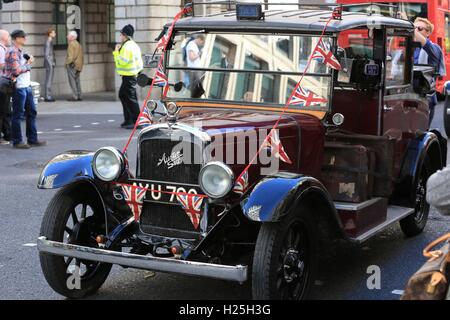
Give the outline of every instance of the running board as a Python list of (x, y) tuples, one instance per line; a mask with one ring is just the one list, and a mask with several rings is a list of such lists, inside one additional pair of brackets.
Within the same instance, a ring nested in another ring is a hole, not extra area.
[(350, 238), (356, 242), (361, 243), (366, 241), (377, 234), (383, 231), (389, 227), (393, 224), (410, 215), (414, 213), (414, 208), (409, 208), (391, 205), (387, 209), (387, 220), (382, 223), (369, 230), (355, 238)]

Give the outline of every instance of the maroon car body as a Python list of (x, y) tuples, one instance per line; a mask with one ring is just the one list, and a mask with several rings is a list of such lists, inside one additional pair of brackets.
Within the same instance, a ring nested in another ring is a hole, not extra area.
[[(305, 73), (306, 61), (333, 11), (327, 8), (309, 9), (266, 11), (264, 19), (238, 19), (233, 11), (204, 17), (193, 16), (178, 21), (164, 59), (169, 81), (183, 83), (162, 101), (150, 101), (147, 107), (152, 111), (155, 123), (138, 132), (137, 174), (130, 173), (127, 157), (115, 148), (103, 148), (95, 152), (67, 152), (50, 161), (44, 169), (39, 180), (39, 187), (43, 189), (62, 188), (48, 207), (38, 243), (43, 271), (49, 284), (58, 292), (69, 297), (82, 297), (97, 290), (106, 278), (112, 264), (138, 268), (244, 282), (250, 278), (248, 266), (252, 265), (252, 293), (256, 299), (304, 298), (314, 278), (318, 252), (331, 241), (342, 240), (361, 243), (398, 221), (407, 237), (420, 233), (427, 222), (429, 207), (425, 200), (427, 177), (446, 164), (446, 141), (438, 131), (429, 129), (425, 82), (430, 67), (413, 68), (413, 26), (410, 22), (389, 17), (356, 13), (343, 13), (342, 19), (332, 20), (323, 34), (343, 67), (339, 72), (316, 63)], [(314, 107), (283, 106), (303, 72), (306, 86), (328, 100)], [(196, 38), (204, 42), (202, 60), (194, 67), (183, 62), (183, 50)], [(64, 286), (68, 276), (67, 267), (72, 261), (85, 266), (80, 290), (69, 290)], [(138, 218), (132, 216), (138, 203), (125, 194), (123, 185), (146, 188)], [(187, 193), (202, 206), (186, 208), (178, 196)], [(279, 141), (268, 145), (265, 138), (275, 126)]]

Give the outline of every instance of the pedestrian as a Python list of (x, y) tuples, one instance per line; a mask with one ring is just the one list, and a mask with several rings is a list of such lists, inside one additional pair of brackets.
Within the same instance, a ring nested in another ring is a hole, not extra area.
[[(12, 98), (13, 102), (12, 123), (12, 137), (13, 147), (20, 149), (28, 149), (32, 146), (43, 146), (47, 142), (38, 140), (36, 124), (36, 118), (37, 112), (31, 87), (31, 67), (34, 61), (34, 57), (27, 54), (22, 50), (26, 42), (26, 33), (22, 30), (16, 30), (11, 33), (12, 40), (12, 44), (7, 53), (5, 59), (5, 67), (4, 72), (5, 76), (11, 79), (15, 79), (16, 85)], [(26, 131), (27, 143), (23, 143), (21, 128), (21, 119), (25, 116), (26, 120)]]
[[(201, 49), (204, 45), (205, 41), (205, 37), (202, 33), (194, 37), (194, 40), (190, 41), (186, 44), (187, 66), (189, 68), (201, 68), (201, 57), (202, 53)], [(204, 73), (201, 71), (189, 70), (189, 83), (191, 92), (191, 96), (194, 97), (198, 94), (195, 93), (199, 90), (198, 88), (201, 84)]]
[[(423, 64), (435, 66), (436, 72), (439, 76), (446, 76), (446, 68), (443, 54), (440, 47), (429, 39), (434, 30), (434, 25), (427, 19), (419, 17), (414, 21), (415, 33), (415, 41), (421, 43), (421, 48), (417, 48), (414, 52), (414, 64)], [(428, 99), (430, 111), (429, 123), (430, 125), (434, 116), (435, 107), (437, 104), (437, 96), (435, 92), (428, 95)]]
[(83, 68), (83, 54), (82, 47), (78, 41), (77, 42), (78, 35), (76, 31), (70, 31), (67, 36), (68, 44), (67, 54), (65, 63), (66, 65), (70, 87), (71, 87), (73, 94), (72, 98), (68, 99), (68, 101), (82, 101), (80, 79), (80, 74)]
[(120, 126), (127, 129), (133, 129), (139, 115), (140, 110), (137, 98), (136, 86), (137, 82), (137, 76), (143, 69), (143, 62), (140, 48), (132, 38), (134, 34), (134, 27), (129, 24), (124, 26), (120, 32), (120, 44), (117, 44), (113, 53), (115, 63), (116, 71), (122, 78), (122, 83), (119, 92), (119, 98), (121, 101), (123, 109), (124, 121)]
[(54, 102), (55, 100), (52, 95), (52, 86), (54, 75), (54, 69), (56, 65), (56, 61), (54, 53), (54, 49), (53, 40), (56, 36), (56, 32), (54, 28), (49, 28), (47, 32), (47, 39), (44, 46), (44, 65), (46, 72), (44, 94), (44, 100), (47, 102)]
[[(0, 91), (0, 145), (8, 145), (11, 138), (11, 124), (10, 126), (11, 107), (10, 102), (11, 98), (9, 94)], [(0, 30), (0, 76), (4, 76), (3, 75), (5, 64), (5, 59), (6, 53), (10, 45), (10, 36), (8, 31), (4, 30)]]

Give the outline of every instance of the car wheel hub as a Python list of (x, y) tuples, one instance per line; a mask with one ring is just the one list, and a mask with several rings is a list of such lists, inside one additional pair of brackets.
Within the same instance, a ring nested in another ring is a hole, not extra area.
[(293, 249), (289, 249), (287, 252), (283, 262), (284, 266), (283, 265), (284, 271), (284, 277), (287, 283), (289, 283), (302, 276), (304, 271), (304, 267), (305, 265), (303, 261), (301, 259), (298, 251)]

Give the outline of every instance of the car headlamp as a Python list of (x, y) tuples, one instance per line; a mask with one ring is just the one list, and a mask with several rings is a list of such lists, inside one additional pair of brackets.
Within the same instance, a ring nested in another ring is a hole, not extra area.
[(112, 181), (118, 178), (124, 169), (125, 161), (123, 154), (115, 148), (111, 147), (105, 147), (100, 149), (95, 153), (92, 164), (93, 170), (96, 176), (100, 179), (104, 181)]
[(202, 189), (210, 198), (216, 199), (221, 198), (227, 195), (231, 190), (233, 186), (234, 182), (234, 175), (231, 169), (225, 164), (221, 162), (210, 162), (202, 167), (199, 176), (199, 182)]

